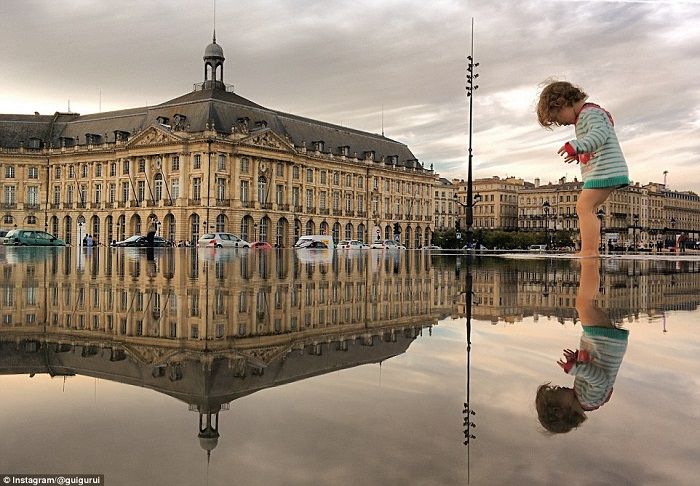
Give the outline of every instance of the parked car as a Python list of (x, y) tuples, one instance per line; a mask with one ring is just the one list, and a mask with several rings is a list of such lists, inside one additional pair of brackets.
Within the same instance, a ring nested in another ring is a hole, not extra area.
[(328, 245), (324, 241), (314, 240), (306, 240), (299, 245), (295, 245), (294, 248), (299, 249), (329, 249)]
[(220, 232), (212, 233), (204, 234), (198, 241), (198, 247), (231, 248), (250, 248), (252, 244), (231, 233)]
[[(148, 238), (146, 235), (134, 235), (124, 240), (115, 242), (110, 245), (116, 247), (149, 247)], [(171, 242), (163, 238), (158, 236), (154, 236), (153, 247), (167, 247), (172, 246)]]
[(65, 242), (46, 232), (26, 229), (13, 229), (6, 234), (3, 241), (4, 245), (29, 246), (65, 246)]
[(402, 245), (393, 240), (380, 240), (372, 243), (370, 247), (373, 249), (405, 249), (405, 246)]
[(538, 244), (536, 245), (531, 245), (528, 247), (528, 251), (532, 251), (543, 252), (547, 250), (547, 245), (542, 244)]
[(443, 248), (437, 245), (428, 245), (426, 246), (421, 247), (421, 250), (439, 250)]
[(361, 249), (363, 248), (363, 244), (361, 241), (357, 240), (342, 240), (337, 244), (337, 249)]
[(273, 247), (267, 242), (259, 241), (251, 244), (250, 248), (253, 249), (269, 249)]
[(324, 248), (331, 248), (331, 249), (335, 247), (333, 237), (330, 235), (304, 235), (299, 238), (294, 245), (294, 248), (308, 248), (310, 243), (314, 241), (321, 242), (325, 244)]

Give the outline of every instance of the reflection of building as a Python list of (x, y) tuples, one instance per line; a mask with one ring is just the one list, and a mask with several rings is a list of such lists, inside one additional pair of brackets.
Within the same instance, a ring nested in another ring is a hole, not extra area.
[(429, 241), (432, 221), (432, 170), (426, 170), (405, 144), (377, 135), (265, 108), (234, 93), (223, 79), (224, 52), (214, 39), (204, 53), (205, 78), (192, 92), (157, 105), (96, 114), (56, 113), (52, 115), (0, 115), (0, 182), (4, 225), (44, 228), (71, 244), (79, 244), (81, 234), (95, 234), (101, 243), (144, 232), (148, 216), (156, 215), (161, 224), (159, 234), (170, 240), (196, 240), (202, 233), (216, 230), (238, 233), (246, 240), (260, 240), (290, 246), (300, 234), (332, 234), (336, 240), (354, 238), (368, 241), (368, 231), (377, 226), (388, 239), (396, 222), (408, 247), (417, 247)]
[(263, 389), (362, 364), (377, 363), (405, 352), (413, 340), (450, 311), (454, 288), (453, 275), (431, 267), (429, 255), (419, 252), (338, 252), (329, 263), (303, 263), (292, 250), (263, 252), (176, 248), (156, 252), (154, 261), (147, 261), (145, 252), (95, 248), (76, 252), (66, 249), (11, 248), (0, 248), (6, 262), (3, 266), (0, 338), (0, 374), (47, 373), (53, 376), (86, 375), (149, 388), (184, 401), (199, 414), (199, 436), (202, 447), (211, 452), (218, 440), (219, 411), (228, 409), (230, 401)]
[[(488, 264), (481, 263), (472, 269), (474, 290), (472, 315), (475, 319), (496, 322), (515, 323), (530, 315), (536, 319), (543, 316), (556, 318), (559, 322), (578, 321), (578, 316), (575, 307), (579, 281), (579, 269), (576, 262), (561, 260), (495, 260)], [(598, 305), (615, 321), (631, 318), (635, 319), (642, 313), (653, 319), (668, 310), (691, 310), (700, 305), (700, 261), (609, 260), (604, 263), (600, 293), (597, 298)], [(465, 316), (466, 295), (460, 295), (453, 310), (453, 316)]]

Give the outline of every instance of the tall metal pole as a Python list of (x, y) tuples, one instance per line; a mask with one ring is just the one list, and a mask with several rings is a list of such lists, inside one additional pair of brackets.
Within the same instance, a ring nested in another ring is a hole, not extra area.
[(465, 209), (466, 211), (466, 237), (468, 248), (472, 248), (473, 234), (473, 188), (472, 169), (473, 161), (472, 138), (473, 131), (472, 126), (473, 95), (478, 86), (473, 84), (475, 80), (479, 75), (474, 72), (474, 69), (479, 66), (479, 63), (474, 63), (474, 18), (472, 18), (471, 27), (471, 51), (468, 57), (467, 77), (467, 84), (466, 88), (469, 101), (469, 136), (468, 159), (467, 205)]

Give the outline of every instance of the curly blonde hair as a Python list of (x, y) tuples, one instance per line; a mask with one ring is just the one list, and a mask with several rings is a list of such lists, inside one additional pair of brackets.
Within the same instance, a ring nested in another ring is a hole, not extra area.
[(537, 110), (538, 121), (541, 126), (548, 129), (558, 125), (556, 121), (556, 116), (560, 109), (565, 106), (572, 106), (575, 102), (587, 100), (588, 96), (582, 89), (566, 81), (549, 81), (540, 94)]
[(569, 407), (563, 407), (555, 398), (553, 392), (562, 388), (562, 387), (546, 383), (539, 386), (537, 390), (535, 404), (537, 411), (539, 421), (544, 428), (551, 433), (566, 433), (581, 425), (587, 419), (586, 415), (573, 410)]

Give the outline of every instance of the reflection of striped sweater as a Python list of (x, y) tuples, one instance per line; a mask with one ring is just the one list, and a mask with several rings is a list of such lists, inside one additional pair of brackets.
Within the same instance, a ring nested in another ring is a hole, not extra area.
[(576, 139), (569, 142), (578, 156), (585, 188), (621, 187), (629, 184), (628, 168), (616, 135), (612, 118), (609, 113), (597, 105), (588, 102), (580, 111), (575, 125)]
[(579, 360), (567, 373), (575, 375), (574, 388), (576, 396), (584, 410), (594, 410), (605, 404), (609, 400), (618, 371), (627, 348), (628, 331), (623, 329), (594, 327), (584, 326), (580, 344)]

